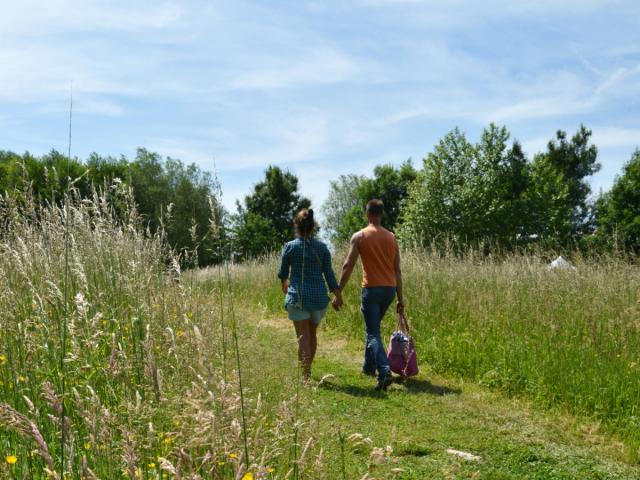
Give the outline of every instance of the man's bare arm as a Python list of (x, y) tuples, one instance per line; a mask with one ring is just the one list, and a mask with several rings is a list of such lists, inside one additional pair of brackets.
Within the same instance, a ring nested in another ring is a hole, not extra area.
[(396, 255), (395, 264), (396, 283), (397, 297), (397, 309), (398, 313), (403, 313), (404, 309), (403, 290), (402, 276), (400, 262), (400, 255), (399, 250)]
[(343, 265), (342, 270), (341, 277), (339, 283), (339, 290), (343, 290), (347, 283), (352, 273), (357, 261), (359, 254), (359, 247), (360, 233), (358, 232), (352, 236), (348, 253)]

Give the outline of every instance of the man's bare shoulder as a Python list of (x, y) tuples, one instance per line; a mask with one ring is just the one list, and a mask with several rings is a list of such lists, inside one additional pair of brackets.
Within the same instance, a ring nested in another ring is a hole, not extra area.
[(351, 238), (351, 243), (353, 244), (358, 244), (363, 235), (363, 231), (361, 230), (354, 233)]

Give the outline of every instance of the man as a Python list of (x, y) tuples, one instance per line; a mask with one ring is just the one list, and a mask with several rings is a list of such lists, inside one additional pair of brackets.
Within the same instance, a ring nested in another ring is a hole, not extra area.
[[(342, 269), (338, 290), (342, 291), (349, 280), (358, 258), (361, 257), (363, 270), (361, 311), (365, 320), (366, 340), (363, 373), (372, 376), (378, 375), (377, 390), (385, 390), (393, 381), (384, 345), (381, 339), (380, 332), (381, 321), (397, 294), (397, 313), (404, 311), (399, 249), (394, 235), (381, 225), (384, 209), (382, 200), (373, 199), (366, 206), (367, 227), (357, 232), (352, 236), (348, 253)], [(341, 296), (333, 300), (334, 309), (339, 309), (342, 305)]]

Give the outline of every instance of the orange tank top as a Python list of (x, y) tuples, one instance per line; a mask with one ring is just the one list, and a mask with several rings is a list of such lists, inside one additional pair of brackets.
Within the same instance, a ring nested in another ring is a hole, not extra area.
[(396, 287), (395, 261), (398, 254), (398, 246), (394, 234), (380, 226), (369, 225), (361, 231), (359, 243), (359, 251), (362, 263), (363, 271), (362, 288), (382, 286)]

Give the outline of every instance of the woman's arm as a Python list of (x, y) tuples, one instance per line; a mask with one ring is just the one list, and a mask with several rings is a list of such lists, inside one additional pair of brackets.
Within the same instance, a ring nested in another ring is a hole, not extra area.
[(325, 247), (322, 262), (322, 269), (325, 280), (326, 281), (330, 291), (333, 293), (338, 289), (338, 284), (332, 264), (332, 259), (330, 251)]
[(282, 251), (281, 258), (281, 264), (279, 272), (278, 277), (281, 281), (281, 288), (283, 293), (286, 294), (288, 289), (288, 281), (290, 269), (290, 259), (289, 250), (286, 244)]

